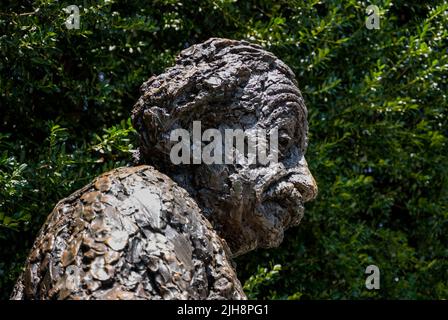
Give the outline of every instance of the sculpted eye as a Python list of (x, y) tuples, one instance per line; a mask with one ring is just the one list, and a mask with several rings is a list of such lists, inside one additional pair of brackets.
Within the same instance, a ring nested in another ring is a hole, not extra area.
[(278, 142), (279, 148), (279, 149), (283, 151), (288, 149), (289, 145), (290, 145), (291, 139), (287, 133), (285, 132), (279, 132)]

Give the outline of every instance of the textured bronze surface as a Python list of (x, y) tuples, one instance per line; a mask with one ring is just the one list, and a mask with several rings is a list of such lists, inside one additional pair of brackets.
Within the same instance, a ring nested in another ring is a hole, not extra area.
[[(151, 78), (141, 86), (142, 95), (134, 107), (132, 118), (141, 140), (139, 154), (142, 162), (153, 165), (176, 181), (192, 195), (220, 235), (227, 241), (234, 255), (239, 255), (259, 247), (276, 247), (281, 243), (285, 229), (299, 224), (303, 214), (303, 203), (314, 198), (317, 193), (317, 186), (308, 168), (305, 158), (308, 128), (306, 107), (291, 69), (276, 57), (259, 46), (243, 41), (213, 38), (205, 42), (191, 47), (181, 52), (176, 61), (176, 65), (160, 75)], [(193, 120), (200, 120), (203, 129), (216, 128), (224, 135), (224, 129), (237, 129), (248, 130), (256, 128), (269, 130), (278, 127), (279, 135), (279, 163), (271, 163), (267, 166), (241, 165), (170, 165), (169, 153), (173, 144), (169, 139), (171, 130), (181, 128), (191, 131)]]
[[(231, 257), (259, 247), (274, 247), (281, 243), (285, 229), (298, 224), (303, 216), (303, 203), (316, 197), (317, 188), (304, 157), (307, 144), (307, 111), (292, 71), (280, 60), (260, 47), (247, 42), (214, 38), (180, 52), (175, 66), (160, 75), (152, 77), (141, 86), (142, 95), (134, 107), (132, 115), (133, 124), (140, 136), (140, 148), (135, 158), (141, 163), (153, 165), (156, 169), (147, 165), (111, 170), (58, 203), (40, 231), (26, 263), (25, 270), (15, 286), (11, 299), (246, 299), (232, 265)], [(194, 120), (201, 120), (203, 128), (230, 129), (279, 128), (280, 162), (267, 165), (171, 165), (169, 154), (173, 142), (169, 141), (169, 132), (177, 127), (191, 131)]]
[(244, 293), (232, 267), (226, 243), (215, 233), (210, 224), (202, 215), (194, 200), (181, 188), (169, 178), (148, 165), (129, 168), (119, 168), (103, 174), (90, 184), (58, 203), (38, 235), (26, 265), (25, 272), (15, 287), (12, 299), (245, 299)]

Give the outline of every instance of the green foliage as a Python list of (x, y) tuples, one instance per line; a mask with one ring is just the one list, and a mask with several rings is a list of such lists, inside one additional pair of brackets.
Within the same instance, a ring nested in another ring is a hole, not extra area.
[(104, 129), (101, 137), (94, 134), (91, 142), (74, 142), (69, 138), (77, 136), (72, 132), (53, 121), (47, 121), (47, 136), (40, 148), (34, 151), (36, 157), (31, 160), (27, 156), (23, 145), (16, 145), (17, 141), (13, 143), (10, 135), (1, 135), (2, 151), (0, 159), (0, 287), (10, 287), (8, 291), (2, 291), (3, 298), (7, 297), (8, 293), (13, 282), (20, 272), (25, 258), (32, 243), (35, 234), (42, 224), (48, 214), (59, 200), (87, 183), (97, 175), (110, 169), (128, 164), (135, 144), (135, 135), (129, 120), (123, 120), (119, 125)]
[[(2, 2), (0, 9), (0, 290), (1, 298), (7, 298), (37, 231), (56, 202), (91, 180), (96, 174), (129, 162), (136, 141), (128, 119), (142, 82), (172, 64), (175, 54), (191, 44), (216, 36), (250, 40), (275, 53), (294, 70), (309, 110), (310, 132), (307, 160), (319, 186), (319, 198), (309, 204), (301, 226), (288, 231), (281, 248), (257, 251), (238, 259), (238, 271), (249, 297), (264, 299), (363, 299), (367, 298), (434, 299), (448, 298), (448, 226), (447, 145), (448, 3), (444, 1), (373, 0), (381, 9), (380, 29), (367, 30), (365, 24), (367, 1), (335, 1), (271, 0), (255, 1), (211, 0), (189, 1), (158, 0), (149, 3), (139, 0), (109, 1), (61, 1), (39, 0), (32, 2)], [(76, 4), (81, 8), (81, 29), (68, 30), (65, 26), (64, 6)], [(381, 270), (381, 290), (368, 291), (365, 287), (365, 267), (376, 264)]]
[(96, 134), (94, 135), (96, 143), (92, 148), (94, 150), (98, 152), (103, 156), (109, 156), (110, 159), (124, 158), (132, 152), (134, 147), (131, 140), (133, 134), (135, 138), (136, 132), (132, 126), (130, 117), (126, 120), (128, 121), (122, 120), (119, 125), (113, 126), (109, 128), (104, 129), (104, 133), (100, 136)]
[(244, 289), (249, 299), (255, 299), (260, 296), (261, 291), (268, 289), (272, 286), (279, 277), (279, 271), (281, 271), (281, 265), (274, 265), (271, 270), (262, 267), (258, 267), (256, 273), (248, 278), (244, 285)]
[[(238, 265), (246, 268), (245, 274), (251, 274), (256, 267), (266, 262), (282, 264), (282, 277), (273, 285), (276, 290), (289, 294), (295, 291), (303, 293), (301, 299), (345, 299), (378, 298), (423, 299), (448, 297), (447, 233), (448, 229), (447, 146), (447, 76), (448, 62), (447, 41), (448, 5), (445, 1), (409, 5), (402, 2), (378, 1), (377, 5), (383, 10), (380, 30), (368, 30), (363, 26), (366, 3), (357, 1), (346, 1), (344, 5), (319, 3), (309, 4), (300, 1), (299, 5), (280, 15), (286, 19), (288, 32), (284, 32), (280, 38), (260, 39), (294, 68), (309, 108), (310, 130), (310, 143), (307, 158), (319, 186), (319, 197), (308, 205), (303, 224), (296, 230), (289, 231), (280, 249), (260, 251), (240, 260)], [(365, 287), (365, 268), (371, 264), (377, 265), (381, 272), (381, 290), (368, 291)], [(275, 298), (272, 287), (257, 297)]]

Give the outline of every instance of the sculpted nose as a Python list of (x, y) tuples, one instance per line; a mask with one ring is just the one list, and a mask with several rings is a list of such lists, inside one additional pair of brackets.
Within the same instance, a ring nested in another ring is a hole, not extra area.
[(304, 158), (300, 163), (299, 167), (294, 169), (294, 173), (290, 177), (288, 180), (293, 183), (295, 187), (301, 194), (305, 203), (312, 200), (317, 196), (318, 192), (318, 188), (316, 182), (314, 178), (309, 170), (307, 163)]

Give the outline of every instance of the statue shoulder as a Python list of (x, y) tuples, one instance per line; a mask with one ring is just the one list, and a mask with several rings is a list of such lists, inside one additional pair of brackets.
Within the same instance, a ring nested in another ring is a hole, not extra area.
[(27, 261), (24, 273), (18, 281), (13, 293), (12, 299), (196, 299), (219, 298), (240, 299), (244, 297), (241, 286), (232, 267), (227, 246), (203, 216), (198, 206), (188, 193), (168, 177), (150, 166), (139, 166), (130, 168), (125, 167), (112, 170), (101, 175), (84, 187), (58, 203), (48, 218), (38, 235)]

